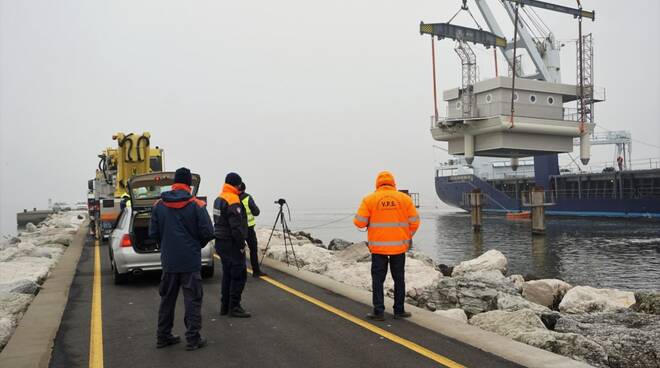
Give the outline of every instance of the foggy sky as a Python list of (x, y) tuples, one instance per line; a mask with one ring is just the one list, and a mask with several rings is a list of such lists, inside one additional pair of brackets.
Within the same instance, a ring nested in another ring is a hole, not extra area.
[[(112, 133), (151, 131), (153, 144), (164, 148), (165, 169), (172, 170), (183, 165), (202, 175), (201, 194), (215, 197), (227, 171), (239, 171), (256, 199), (266, 204), (279, 197), (287, 197), (293, 208), (354, 208), (365, 193), (373, 189), (376, 173), (384, 168), (393, 171), (401, 187), (421, 192), (422, 204), (438, 204), (433, 185), (435, 153), (428, 129), (432, 112), (430, 37), (418, 35), (418, 22), (446, 22), (460, 6), (460, 1), (295, 1), (66, 1), (0, 0), (0, 234), (15, 229), (15, 213), (23, 208), (45, 207), (48, 200), (85, 201), (87, 180), (93, 177), (101, 149), (114, 145)], [(597, 21), (585, 21), (585, 33), (595, 33), (595, 85), (607, 87), (607, 101), (596, 108), (596, 121), (610, 129), (631, 129), (634, 139), (660, 146), (658, 48), (660, 6), (653, 0), (629, 2), (583, 0), (586, 9), (596, 9)], [(450, 40), (439, 42), (437, 61), (439, 90), (460, 85), (460, 65)], [(540, 12), (560, 40), (577, 38), (577, 23), (571, 16)], [(575, 54), (568, 40), (562, 63), (564, 82), (575, 82)], [(493, 76), (492, 51), (476, 46), (482, 79)], [(660, 157), (660, 149), (634, 142), (633, 158)], [(613, 147), (594, 148), (595, 161), (611, 160)], [(464, 13), (455, 19), (457, 24), (475, 26)], [(556, 1), (573, 7), (574, 1)], [(498, 11), (501, 24), (505, 15)]]

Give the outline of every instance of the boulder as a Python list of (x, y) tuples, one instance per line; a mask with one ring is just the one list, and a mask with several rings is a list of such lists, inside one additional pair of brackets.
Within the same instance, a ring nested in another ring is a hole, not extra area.
[(17, 244), (21, 242), (21, 239), (17, 237), (13, 237), (9, 240), (9, 244), (12, 245)]
[(636, 303), (632, 307), (633, 310), (637, 312), (651, 314), (660, 315), (660, 293), (656, 292), (636, 292), (635, 295)]
[(497, 309), (497, 301), (499, 293), (516, 295), (517, 291), (512, 281), (503, 276), (500, 271), (494, 270), (488, 271), (474, 272), (454, 277), (440, 277), (435, 279), (431, 286), (426, 289), (423, 297), (427, 308), (431, 310), (459, 308), (463, 309), (469, 316), (487, 311)]
[(37, 248), (32, 251), (29, 255), (33, 257), (39, 257), (52, 258), (53, 255), (52, 254), (48, 249), (42, 248)]
[(5, 347), (9, 340), (13, 332), (15, 326), (13, 320), (9, 317), (0, 315), (0, 352)]
[(523, 285), (525, 282), (525, 280), (522, 275), (516, 274), (514, 275), (512, 275), (508, 276), (508, 280), (509, 278), (513, 283), (518, 291), (518, 292), (522, 293), (522, 289)]
[(453, 277), (468, 273), (480, 271), (487, 271), (496, 270), (500, 272), (504, 275), (507, 271), (507, 259), (500, 251), (494, 250), (489, 250), (477, 258), (462, 262), (458, 265), (454, 267), (452, 274)]
[(28, 223), (27, 224), (25, 227), (25, 232), (29, 233), (33, 233), (37, 231), (38, 230), (36, 226), (32, 222)]
[(564, 333), (575, 333), (595, 342), (607, 352), (608, 366), (613, 367), (656, 368), (660, 367), (660, 316), (656, 315), (638, 313), (627, 310), (620, 312), (616, 312), (570, 315), (564, 315), (556, 323), (555, 330)]
[(543, 323), (541, 319), (533, 310), (522, 310), (511, 312), (496, 310), (476, 315), (469, 320), (470, 324), (529, 345), (533, 346), (600, 366), (607, 367), (607, 354), (604, 348), (593, 341), (575, 333), (560, 333), (548, 330)]
[(30, 304), (34, 297), (33, 295), (10, 292), (0, 291), (0, 315), (9, 315), (11, 316), (20, 315), (25, 312)]
[(564, 281), (556, 279), (543, 279), (539, 280), (536, 280), (524, 282), (522, 286), (522, 294), (524, 298), (534, 303), (542, 305), (549, 308), (556, 309), (566, 293), (572, 286)]
[(559, 305), (559, 310), (564, 313), (580, 313), (603, 312), (612, 312), (626, 309), (635, 304), (635, 293), (613, 289), (599, 289), (587, 286), (578, 286), (569, 290), (565, 295)]
[(0, 284), (12, 283), (18, 280), (26, 279), (34, 282), (40, 284), (45, 280), (48, 275), (50, 269), (54, 262), (53, 259), (32, 257), (21, 257), (8, 262), (3, 262), (0, 268)]
[(371, 254), (368, 247), (366, 242), (360, 242), (351, 244), (347, 247), (342, 250), (337, 252), (336, 255), (338, 259), (343, 261), (366, 262), (371, 260)]
[(25, 294), (36, 295), (40, 287), (38, 284), (33, 281), (25, 279), (21, 279), (16, 281), (4, 284), (0, 284), (0, 293), (12, 293)]
[(330, 250), (340, 251), (345, 249), (352, 245), (354, 243), (341, 239), (337, 238), (333, 238), (329, 243), (327, 249)]
[(497, 298), (497, 309), (501, 310), (510, 311), (515, 311), (519, 310), (528, 309), (533, 311), (539, 315), (550, 312), (550, 309), (542, 305), (537, 304), (527, 300), (522, 297), (518, 295), (513, 295), (499, 292)]
[(443, 317), (455, 320), (460, 322), (467, 323), (468, 319), (466, 314), (462, 309), (458, 308), (453, 308), (455, 309), (443, 310), (437, 310), (433, 313)]
[(292, 235), (300, 239), (300, 238), (305, 239), (314, 244), (323, 246), (323, 242), (319, 239), (314, 238), (311, 234), (303, 231), (299, 231), (297, 232), (293, 232)]
[(451, 276), (453, 271), (453, 266), (449, 266), (444, 264), (440, 264), (435, 267), (436, 269), (437, 270), (442, 273), (443, 276)]

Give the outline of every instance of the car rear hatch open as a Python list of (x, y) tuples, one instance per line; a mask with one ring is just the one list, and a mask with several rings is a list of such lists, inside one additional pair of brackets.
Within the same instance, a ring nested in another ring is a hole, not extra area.
[[(150, 239), (148, 233), (152, 206), (160, 199), (162, 193), (169, 191), (174, 183), (174, 172), (158, 172), (148, 174), (133, 176), (129, 181), (128, 187), (133, 211), (130, 233), (134, 250), (139, 253), (154, 252), (158, 251), (159, 247), (155, 239)], [(193, 197), (197, 193), (201, 177), (197, 174), (193, 174), (191, 187)]]

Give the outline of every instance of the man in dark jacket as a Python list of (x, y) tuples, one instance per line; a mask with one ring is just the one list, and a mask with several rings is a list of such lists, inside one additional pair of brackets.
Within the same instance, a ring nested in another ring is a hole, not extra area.
[(260, 270), (258, 258), (258, 241), (255, 230), (256, 221), (255, 217), (260, 215), (260, 210), (251, 195), (245, 192), (246, 186), (244, 182), (240, 185), (240, 193), (239, 197), (246, 213), (248, 229), (247, 243), (250, 253), (250, 259), (253, 275), (253, 277), (257, 278), (261, 276), (268, 276)]
[(162, 269), (163, 273), (159, 289), (161, 300), (158, 320), (157, 347), (160, 348), (179, 343), (181, 338), (171, 333), (173, 324), (176, 300), (181, 287), (183, 290), (185, 313), (184, 321), (186, 328), (187, 350), (196, 350), (206, 345), (206, 340), (200, 336), (201, 324), (201, 309), (203, 294), (201, 271), (201, 250), (213, 237), (213, 227), (204, 203), (191, 195), (192, 174), (187, 168), (181, 168), (176, 171), (172, 190), (162, 194), (161, 198), (152, 209), (151, 221), (148, 235), (160, 244)]
[(241, 305), (241, 296), (247, 279), (245, 249), (247, 234), (247, 218), (239, 197), (242, 178), (234, 172), (227, 174), (222, 191), (215, 201), (213, 210), (215, 237), (215, 248), (221, 259), (222, 268), (221, 305), (220, 315), (229, 314), (234, 317), (245, 318), (250, 317), (250, 313), (246, 312)]

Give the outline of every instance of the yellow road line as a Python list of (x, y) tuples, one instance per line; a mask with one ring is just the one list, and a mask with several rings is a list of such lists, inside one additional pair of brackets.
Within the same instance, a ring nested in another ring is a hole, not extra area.
[[(304, 300), (309, 302), (323, 309), (347, 320), (353, 323), (385, 338), (393, 342), (403, 346), (425, 357), (443, 365), (449, 368), (465, 368), (464, 366), (411, 341), (385, 330), (344, 311), (330, 305), (290, 287), (267, 276), (261, 276), (260, 278), (265, 281)], [(214, 256), (219, 259), (217, 255)]]
[(90, 330), (89, 368), (103, 368), (103, 346), (102, 323), (102, 303), (101, 288), (100, 245), (98, 240), (96, 240), (94, 248), (94, 272), (92, 298)]

